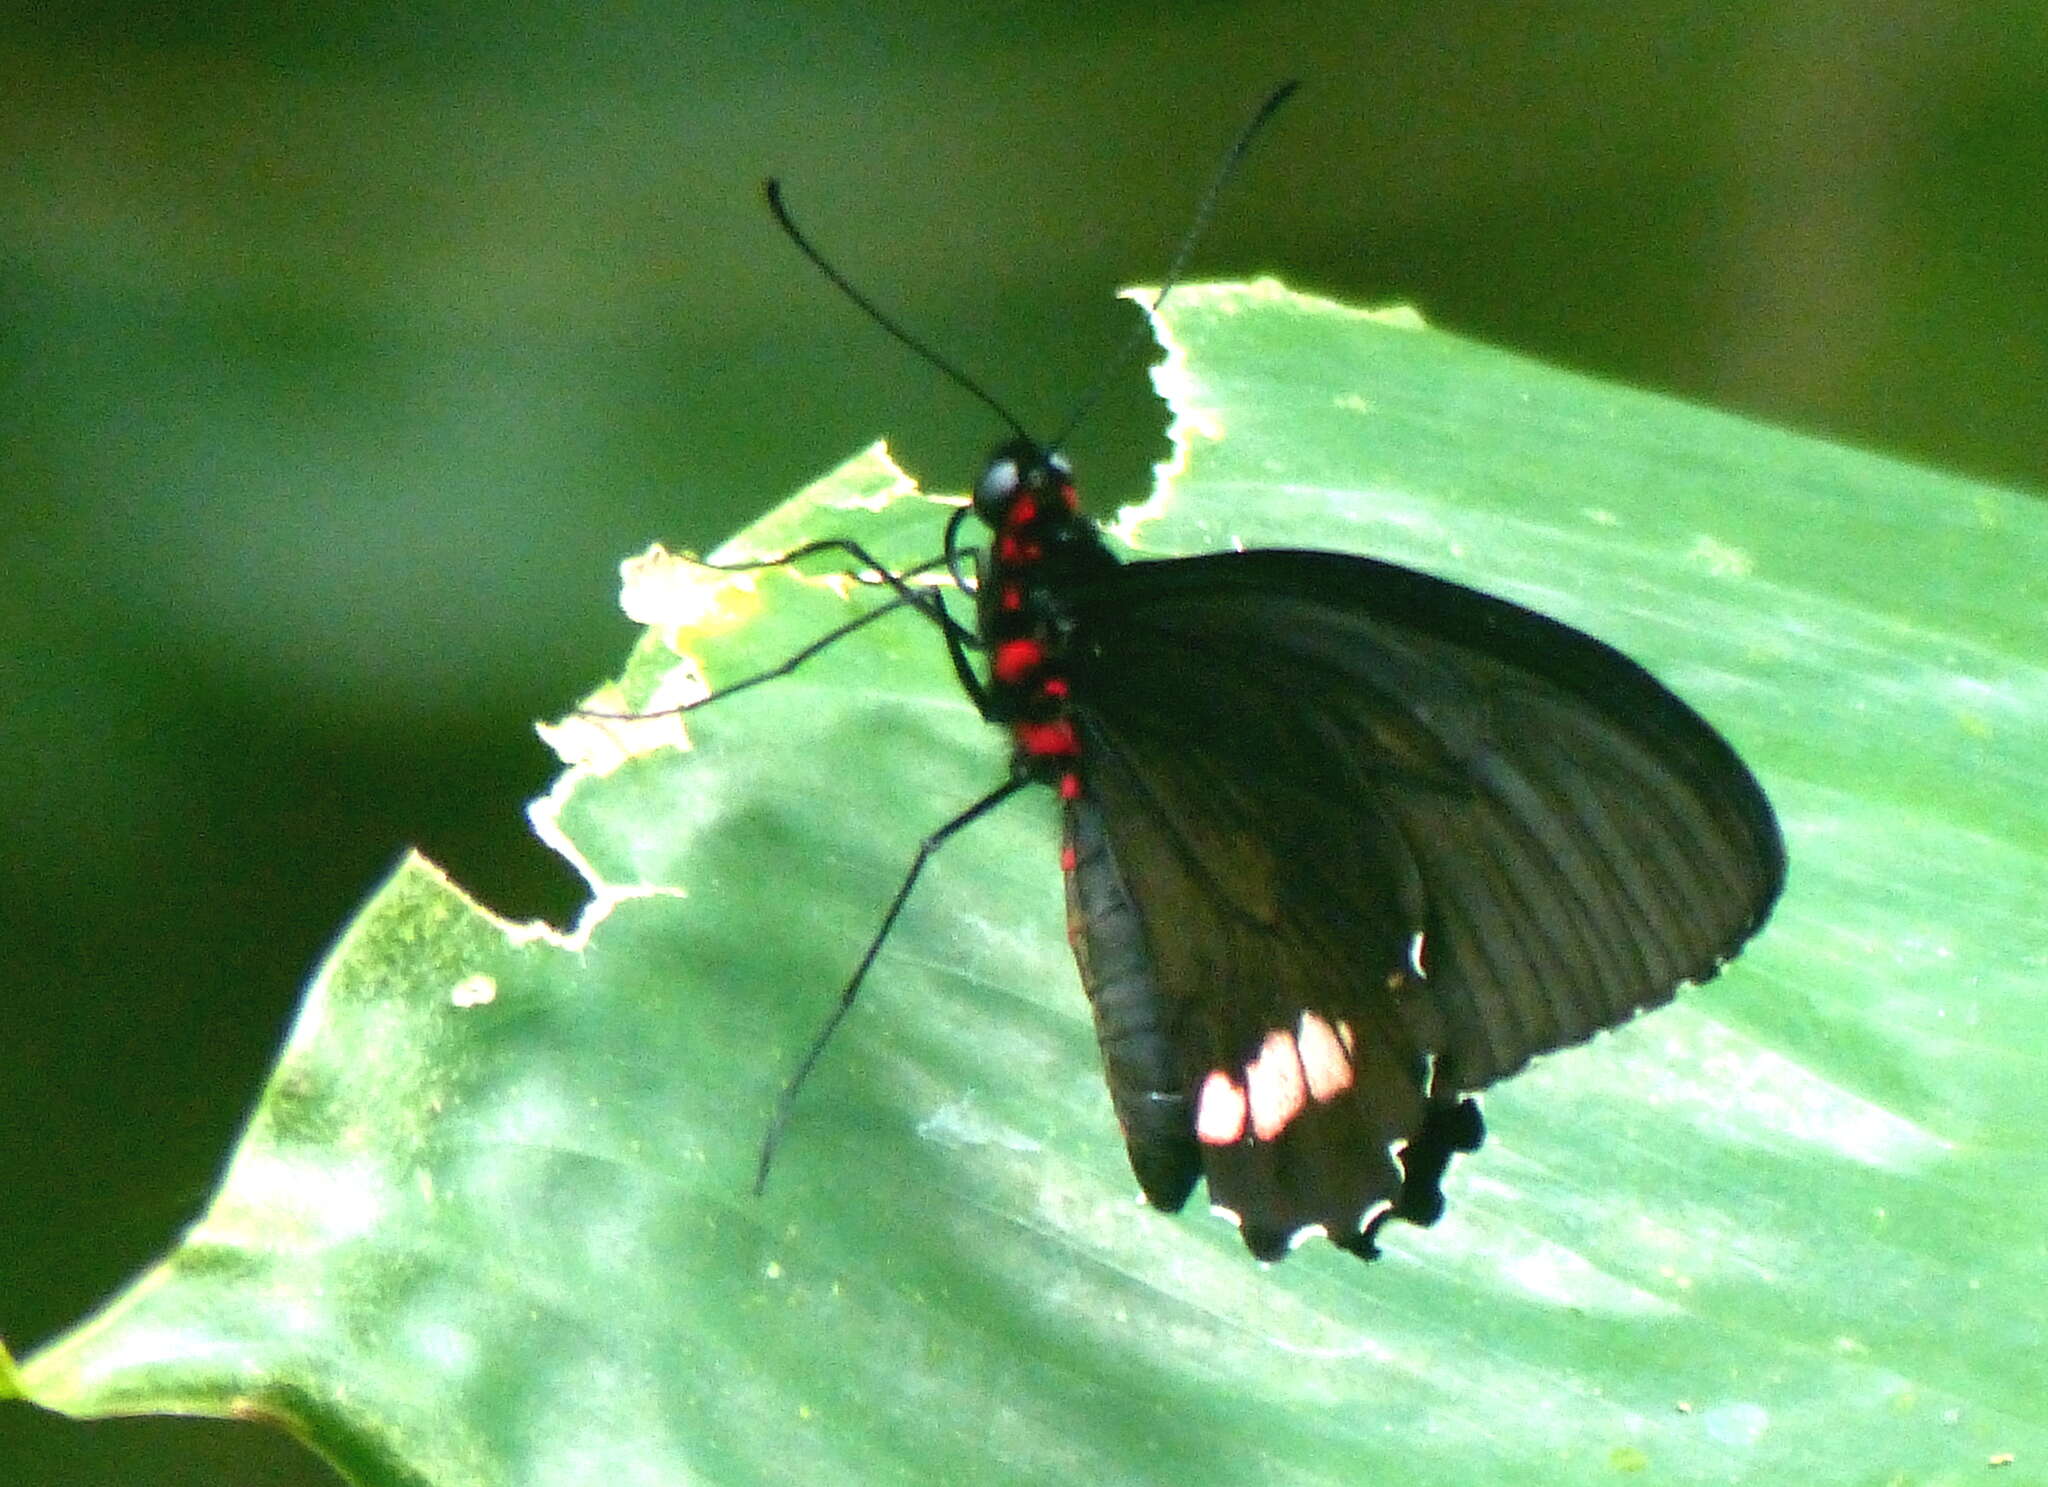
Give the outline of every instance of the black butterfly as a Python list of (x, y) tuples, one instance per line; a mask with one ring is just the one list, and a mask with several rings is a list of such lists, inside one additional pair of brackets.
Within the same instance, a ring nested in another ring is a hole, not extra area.
[[(833, 550), (871, 569), (897, 596), (745, 686), (777, 676), (883, 612), (913, 607), (940, 628), (960, 682), (983, 715), (1013, 737), (1011, 776), (927, 838), (833, 1013), (786, 1088), (761, 1156), (761, 1183), (799, 1085), (849, 1006), (928, 858), (951, 835), (1030, 784), (1052, 785), (1062, 797), (1069, 929), (1134, 1173), (1151, 1204), (1174, 1212), (1202, 1178), (1256, 1257), (1275, 1260), (1313, 1232), (1369, 1259), (1386, 1218), (1434, 1223), (1448, 1161), (1484, 1137), (1474, 1092), (1710, 977), (1764, 922), (1784, 881), (1784, 849), (1772, 810), (1750, 771), (1713, 727), (1629, 658), (1590, 636), (1506, 600), (1379, 560), (1328, 552), (1264, 550), (1126, 563), (1080, 510), (1070, 467), (1054, 445), (1035, 443), (987, 392), (895, 324), (827, 263), (794, 226), (772, 181), (768, 202), (788, 236), (861, 308), (1017, 429), (946, 527), (940, 566), (976, 596), (972, 627), (849, 541), (815, 542), (773, 563)], [(1277, 90), (1228, 152), (1194, 230), (1254, 132), (1293, 89)], [(962, 541), (970, 512), (990, 529), (985, 553)]]

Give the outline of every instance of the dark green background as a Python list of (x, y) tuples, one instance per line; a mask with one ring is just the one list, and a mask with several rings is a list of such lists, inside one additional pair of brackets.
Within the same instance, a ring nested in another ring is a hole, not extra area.
[[(613, 563), (652, 539), (701, 546), (881, 433), (930, 482), (960, 486), (997, 430), (990, 419), (830, 296), (758, 208), (758, 178), (780, 171), (803, 220), (871, 291), (1003, 392), (1034, 427), (1056, 424), (1137, 318), (1110, 291), (1157, 274), (1222, 141), (1276, 78), (1307, 80), (1224, 207), (1197, 260), (1202, 273), (1265, 271), (1354, 299), (1411, 299), (1439, 324), (1609, 375), (2036, 489), (2048, 484), (2041, 392), (2048, 370), (2048, 23), (2039, 7), (1797, 4), (1502, 7), (1455, 5), (476, 7), (79, 8), (0, 28), (0, 1020), (0, 1332), (18, 1352), (73, 1321), (164, 1245), (201, 1203), (315, 957), (405, 843), (416, 842), (503, 911), (565, 913), (570, 879), (526, 837), (519, 807), (551, 774), (528, 728), (615, 667), (630, 633), (613, 608)], [(0, 1482), (32, 1484), (319, 1482), (288, 1442), (224, 1425), (142, 1421), (85, 1427), (0, 1409)], [(1099, 506), (1142, 491), (1164, 420), (1134, 368), (1072, 446)]]

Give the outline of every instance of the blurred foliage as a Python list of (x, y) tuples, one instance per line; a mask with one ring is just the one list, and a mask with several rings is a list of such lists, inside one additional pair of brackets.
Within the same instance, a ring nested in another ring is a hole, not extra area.
[[(0, 1099), (0, 1331), (20, 1348), (66, 1324), (164, 1245), (202, 1201), (318, 950), (406, 843), (419, 843), (498, 908), (566, 913), (576, 890), (526, 835), (517, 807), (551, 772), (525, 727), (608, 669), (627, 633), (612, 611), (611, 564), (652, 538), (703, 545), (879, 433), (937, 486), (969, 477), (989, 420), (832, 299), (765, 223), (756, 182), (779, 171), (806, 223), (871, 290), (1042, 424), (1056, 421), (1132, 323), (1110, 288), (1156, 274), (1222, 139), (1275, 77), (1309, 81), (1217, 219), (1200, 270), (1272, 269), (1356, 299), (1413, 299), (1439, 324), (1622, 378), (2037, 488), (2048, 483), (2038, 393), (2048, 383), (2047, 22), (2039, 8), (1757, 3), (1509, 14), (1490, 6), (943, 7), (55, 7), (0, 21), (0, 656), (4, 656), (0, 1041), (19, 1062)], [(1143, 492), (1163, 419), (1136, 374), (1118, 385), (1073, 450), (1102, 506)], [(176, 1481), (127, 1431), (112, 1456), (12, 1470), (20, 1419), (0, 1419), (0, 1479)]]

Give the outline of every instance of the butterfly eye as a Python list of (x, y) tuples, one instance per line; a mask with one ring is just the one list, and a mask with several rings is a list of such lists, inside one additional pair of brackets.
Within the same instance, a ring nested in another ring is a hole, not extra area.
[(974, 507), (978, 515), (992, 524), (1003, 508), (1013, 499), (1020, 487), (1020, 469), (1014, 458), (1002, 457), (991, 461), (977, 481), (973, 494)]

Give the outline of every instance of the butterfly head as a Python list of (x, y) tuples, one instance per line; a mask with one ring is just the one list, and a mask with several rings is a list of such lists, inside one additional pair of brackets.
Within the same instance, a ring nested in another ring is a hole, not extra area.
[(1079, 509), (1072, 468), (1063, 455), (1022, 437), (1007, 441), (993, 452), (973, 490), (973, 508), (977, 517), (993, 530), (1032, 523), (1039, 513), (1050, 511), (1071, 512)]

